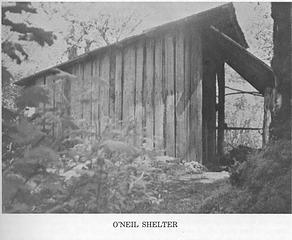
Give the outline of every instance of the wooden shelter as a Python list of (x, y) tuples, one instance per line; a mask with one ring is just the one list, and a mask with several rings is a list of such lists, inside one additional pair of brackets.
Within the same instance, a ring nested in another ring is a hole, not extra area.
[[(163, 149), (165, 154), (183, 158), (189, 161), (198, 161), (207, 164), (215, 164), (216, 158), (216, 153), (221, 153), (224, 139), (224, 63), (228, 64), (254, 86), (260, 93), (264, 93), (266, 87), (273, 86), (273, 74), (270, 68), (251, 54), (246, 51), (247, 45), (243, 34), (237, 22), (234, 8), (232, 4), (225, 4), (207, 11), (145, 31), (141, 34), (81, 55), (69, 61), (47, 69), (17, 81), (18, 85), (27, 87), (37, 84), (47, 85), (51, 90), (52, 100), (51, 105), (55, 107), (62, 102), (61, 97), (63, 93), (70, 105), (70, 113), (73, 118), (87, 120), (89, 128), (96, 131), (98, 136), (102, 132), (108, 119), (118, 122), (133, 120), (136, 124), (137, 135), (145, 137), (145, 145), (149, 148)], [(75, 75), (76, 80), (66, 80), (55, 82), (49, 79), (55, 74), (60, 72)], [(219, 99), (218, 106), (216, 106), (216, 81), (218, 81)], [(216, 117), (216, 108), (218, 112), (218, 121)], [(218, 132), (216, 135), (216, 125), (218, 125)]]

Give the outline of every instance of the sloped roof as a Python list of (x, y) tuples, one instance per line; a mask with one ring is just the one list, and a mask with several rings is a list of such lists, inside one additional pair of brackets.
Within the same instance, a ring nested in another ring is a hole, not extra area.
[(236, 42), (213, 26), (211, 26), (211, 38), (214, 44), (226, 62), (229, 65), (237, 72), (246, 80), (256, 89), (263, 94), (266, 87), (274, 87), (274, 76), (272, 68), (248, 51)]
[(32, 84), (34, 79), (42, 76), (46, 74), (53, 74), (55, 73), (54, 69), (58, 68), (62, 70), (77, 62), (81, 61), (96, 55), (101, 54), (106, 51), (110, 49), (118, 48), (126, 46), (134, 43), (142, 39), (153, 37), (157, 36), (169, 31), (189, 26), (197, 26), (201, 28), (209, 27), (210, 25), (214, 25), (243, 47), (246, 48), (248, 47), (243, 34), (239, 25), (236, 18), (235, 11), (234, 7), (232, 3), (228, 3), (215, 8), (192, 15), (191, 16), (156, 27), (143, 32), (142, 34), (130, 37), (116, 43), (103, 47), (94, 50), (76, 57), (68, 61), (63, 63), (46, 69), (29, 76), (21, 79), (14, 83), (20, 86), (24, 86)]

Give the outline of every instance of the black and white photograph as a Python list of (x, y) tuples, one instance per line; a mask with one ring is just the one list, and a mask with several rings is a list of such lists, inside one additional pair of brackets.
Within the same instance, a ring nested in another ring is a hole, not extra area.
[[(36, 2), (27, 2), (2, 2), (1, 49), (2, 83), (2, 213), (6, 215), (27, 214), (198, 214), (276, 214), (291, 213), (291, 149), (292, 15), (292, 2)], [(178, 223), (169, 216), (164, 222), (114, 221), (111, 228), (133, 228), (137, 227), (176, 228)]]

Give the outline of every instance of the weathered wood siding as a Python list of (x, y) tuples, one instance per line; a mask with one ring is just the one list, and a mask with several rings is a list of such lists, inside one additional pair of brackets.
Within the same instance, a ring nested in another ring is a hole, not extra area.
[(76, 119), (83, 119), (89, 129), (96, 137), (100, 136), (110, 121), (122, 125), (132, 121), (135, 125), (136, 136), (134, 141), (142, 143), (148, 149), (155, 149), (169, 155), (183, 158), (187, 160), (202, 161), (202, 79), (203, 75), (202, 64), (202, 51), (201, 36), (199, 31), (185, 31), (181, 29), (174, 32), (172, 31), (158, 36), (141, 39), (129, 45), (110, 48), (101, 55), (91, 56), (80, 62), (71, 65), (69, 72), (77, 76), (77, 79), (57, 86), (57, 83), (50, 83), (52, 100), (51, 106), (57, 106), (62, 99), (60, 94), (65, 88), (67, 97), (71, 104), (70, 111), (71, 116)]
[(202, 104), (203, 110), (202, 108), (203, 122), (203, 151), (204, 149), (203, 156), (203, 163), (208, 166), (215, 165), (217, 160), (215, 157), (216, 155), (216, 63), (212, 54), (212, 50), (205, 41), (203, 48), (204, 53), (203, 56), (203, 89)]

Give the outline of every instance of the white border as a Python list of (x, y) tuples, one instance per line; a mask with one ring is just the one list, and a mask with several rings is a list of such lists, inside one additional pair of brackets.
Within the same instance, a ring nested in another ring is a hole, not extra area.
[[(113, 239), (152, 239), (184, 239), (189, 240), (213, 239), (211, 240), (222, 239), (239, 240), (244, 239), (257, 240), (262, 239), (269, 240), (280, 239), (282, 240), (291, 239), (292, 233), (292, 215), (264, 214), (241, 214), (243, 215), (235, 214), (232, 215), (224, 214), (219, 215), (215, 214), (206, 215), (202, 214), (122, 214), (49, 214), (0, 214), (0, 240), (17, 240), (21, 239), (38, 240), (46, 239), (50, 240), (61, 239), (79, 240), (96, 239), (104, 239), (108, 240)], [(113, 221), (128, 221), (126, 220), (142, 222), (142, 220), (165, 221), (178, 221), (178, 228), (112, 228)], [(2, 187), (2, 176), (0, 182)], [(204, 1), (207, 2), (216, 2), (214, 1)], [(222, 3), (227, 1), (218, 1)]]

